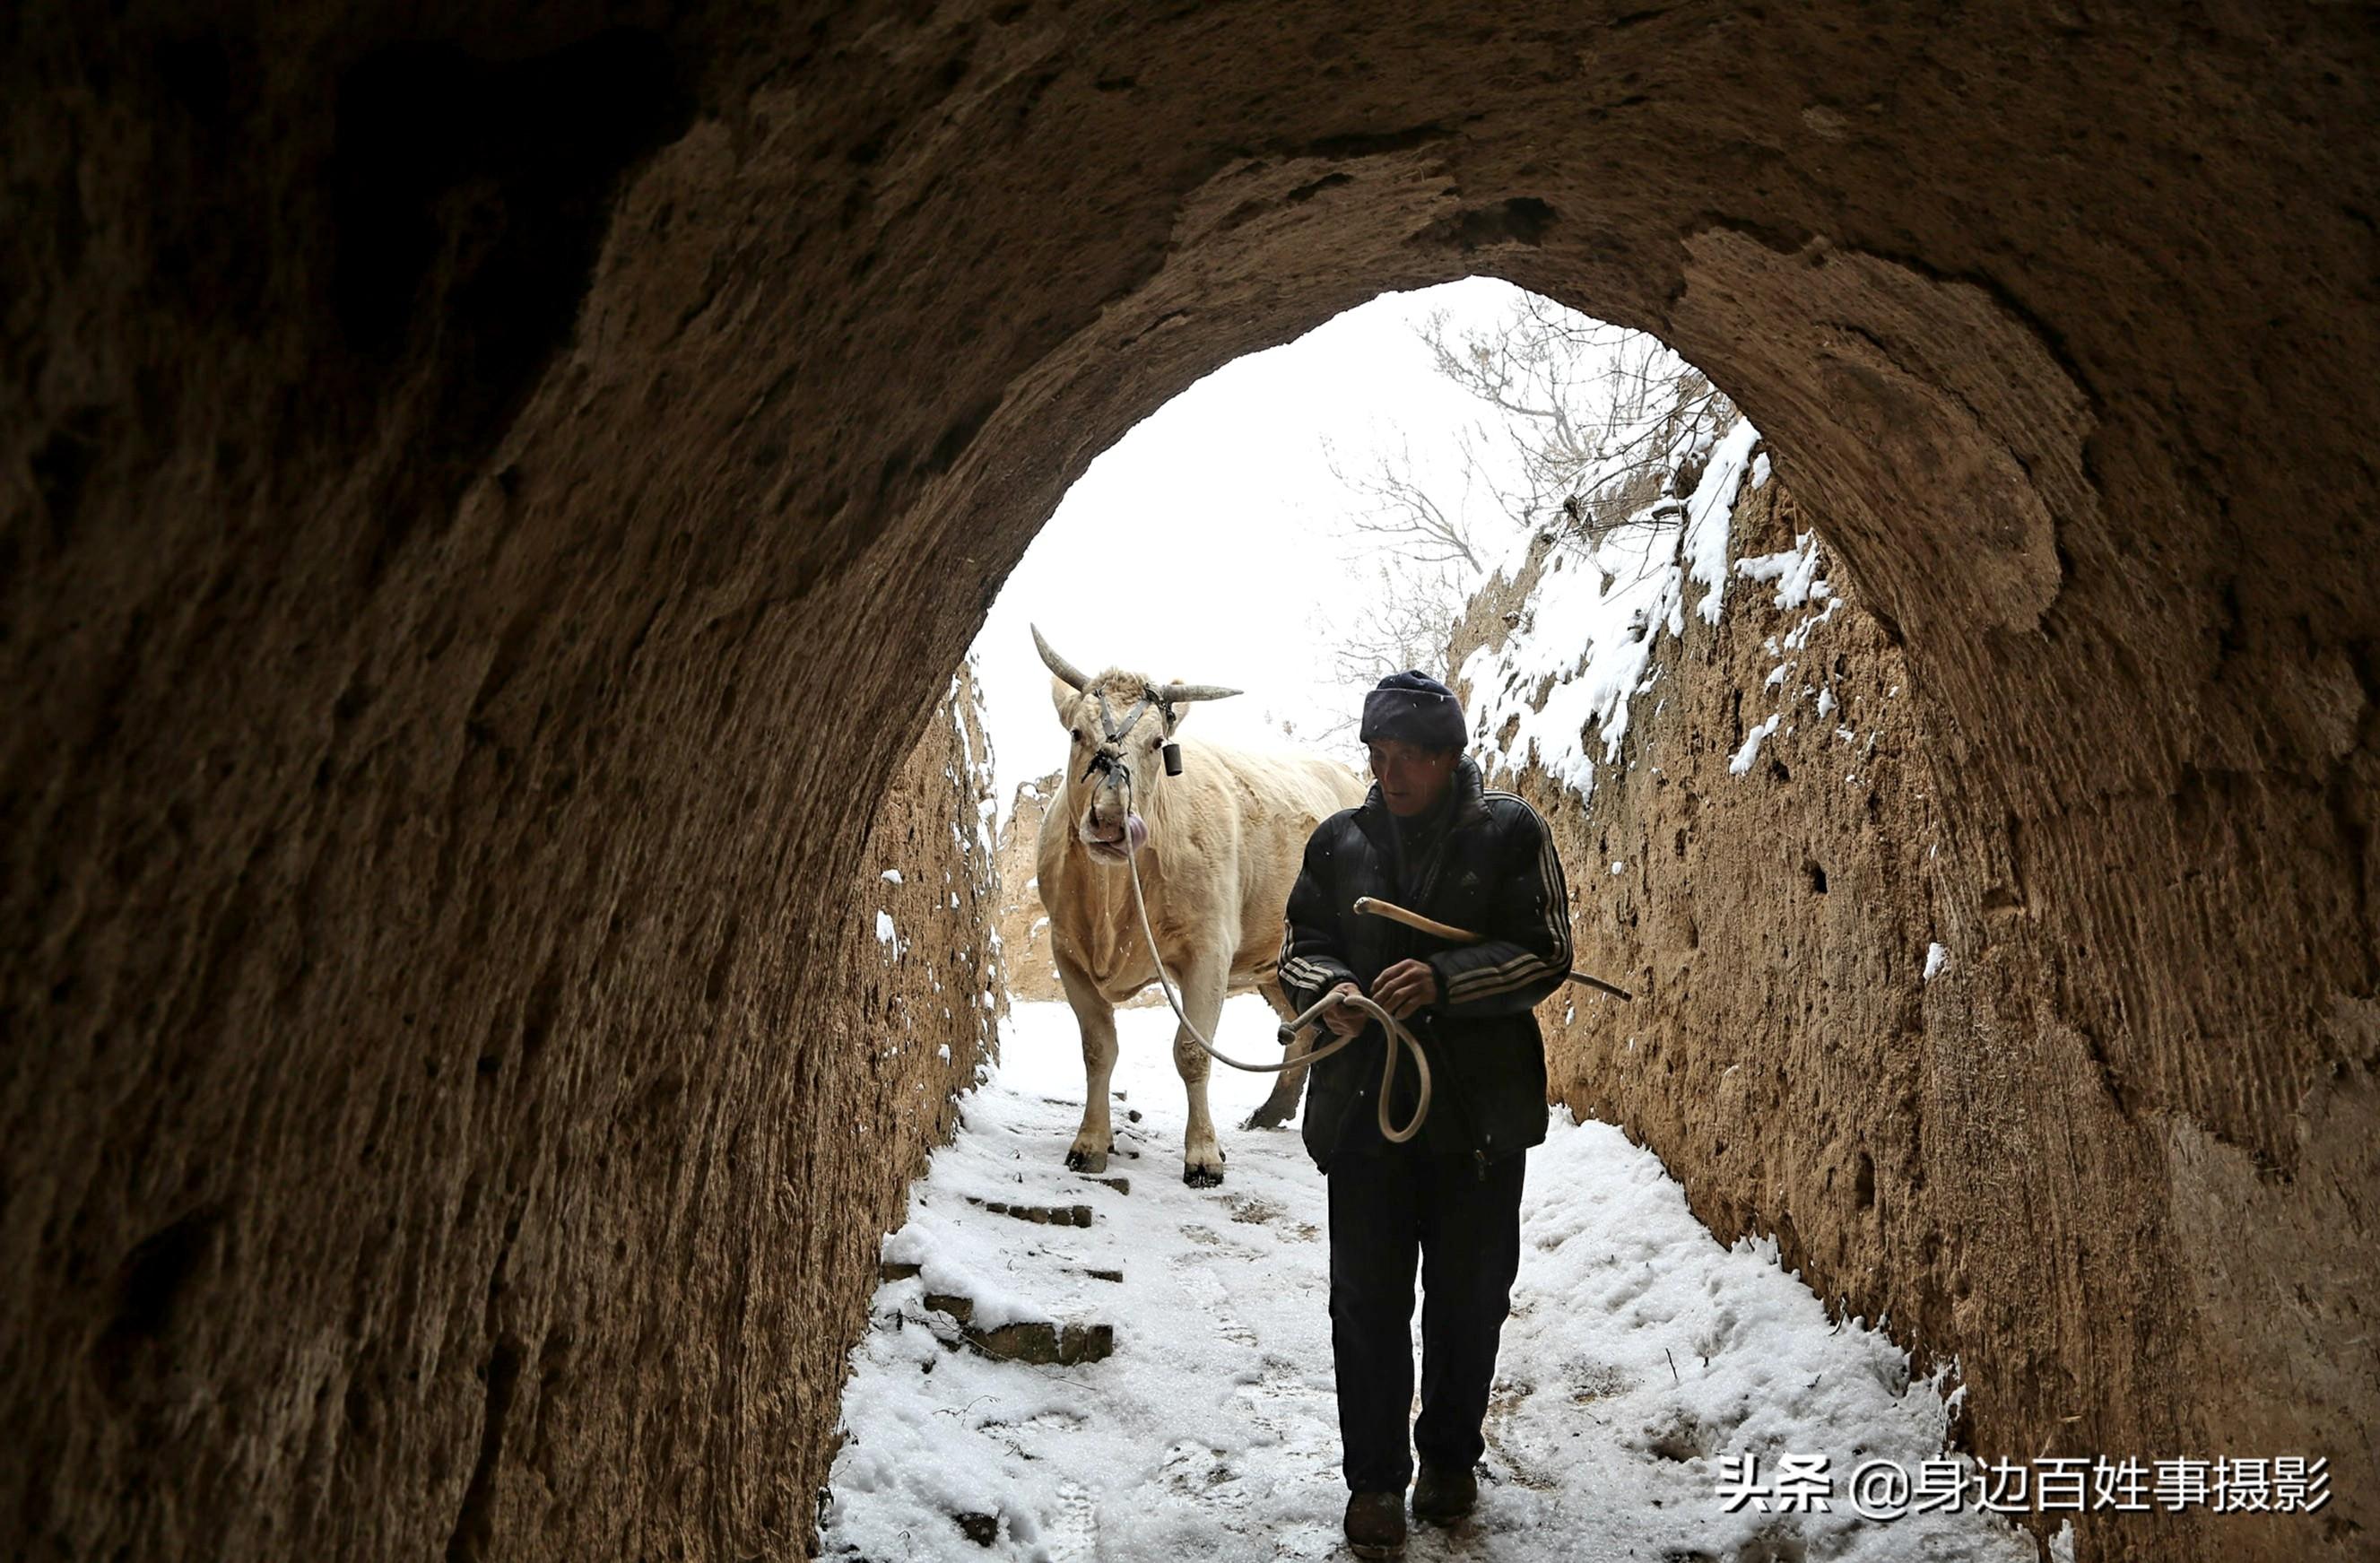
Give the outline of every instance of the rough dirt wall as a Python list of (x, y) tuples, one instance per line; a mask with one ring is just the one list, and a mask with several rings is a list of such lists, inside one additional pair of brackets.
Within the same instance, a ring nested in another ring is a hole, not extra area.
[[(2199, 1164), (2215, 1149), (2199, 1125), (2125, 1105), (2102, 1068), (2045, 1069), (2033, 1050), (2082, 1048), (2069, 989), (2090, 955), (2046, 938), (2017, 884), (1961, 882), (1968, 864), (1946, 854), (1928, 709), (1900, 645), (1844, 579), (1811, 514), (1778, 483), (1745, 483), (1734, 516), (1725, 610), (1715, 624), (1689, 612), (1682, 638), (1662, 637), (1615, 761), (1598, 766), (1585, 799), (1506, 744), (1498, 778), (1531, 798), (1553, 823), (1572, 885), (1578, 965), (1632, 989), (1628, 1003), (1576, 987), (1544, 1007), (1551, 1089), (1576, 1113), (1612, 1121), (1659, 1154), (1715, 1235), (1775, 1235), (1782, 1260), (1842, 1314), (1879, 1319), (1925, 1363), (1959, 1357), (1970, 1396), (1961, 1443), (1983, 1459), (2139, 1454), (2327, 1456), (2335, 1497), (2318, 1516), (2181, 1523), (2131, 1515), (2074, 1516), (2083, 1556), (2354, 1556), (2379, 1523), (2373, 1445), (2354, 1430), (2380, 1393), (2372, 1355), (2350, 1349), (2318, 1375), (2274, 1381), (2275, 1365), (2370, 1324), (2372, 1141), (2341, 1135), (2336, 1103), (2303, 1123), (2302, 1200), (2259, 1199), (2252, 1214), (2208, 1201)], [(1454, 664), (1514, 635), (1562, 635), (1535, 602), (1549, 539), (1518, 575), (1482, 590), (1452, 640)], [(2241, 1307), (2245, 1268), (2327, 1248), (2284, 1316)], [(1831, 599), (1780, 604), (1777, 583), (1738, 576), (1733, 561), (1793, 553), (1799, 540)], [(2152, 839), (2105, 841), (2103, 874), (2205, 874), (2213, 860), (2173, 860)], [(2218, 1385), (2205, 1383), (2209, 1353), (2233, 1357)]]
[[(741, 1435), (783, 1436), (797, 1457), (782, 1479), (795, 1493), (823, 1493), (833, 1449), (824, 1439), (879, 1272), (879, 1238), (905, 1221), (908, 1181), (924, 1173), (928, 1153), (957, 1129), (956, 1097), (996, 1056), (1000, 1022), (1008, 1011), (1006, 970), (992, 927), (999, 885), (990, 828), (993, 779), (978, 691), (964, 668), (879, 803), (868, 837), (835, 973), (841, 1002), (825, 1007), (816, 1048), (820, 1084), (836, 1097), (804, 1106), (799, 1122), (809, 1144), (801, 1175), (787, 1181), (805, 1260), (768, 1284), (799, 1290), (787, 1319), (807, 1321), (788, 1340), (794, 1359), (785, 1415), (771, 1428), (739, 1429)], [(793, 1557), (809, 1545), (815, 1510), (763, 1538), (764, 1545)]]
[[(0, 1417), (79, 1459), (11, 1465), (7, 1509), (58, 1553), (93, 1524), (138, 1531), (156, 1557), (214, 1551), (241, 1524), (289, 1554), (539, 1556), (769, 1552), (832, 1412), (759, 1442), (810, 1321), (753, 1303), (842, 1239), (757, 1217), (821, 1206), (790, 1107), (851, 1090), (824, 1049), (866, 820), (1032, 530), (1093, 454), (1196, 376), (1387, 288), (1488, 271), (1677, 345), (1759, 422), (1923, 690), (1961, 930), (1998, 915), (2059, 951), (2063, 1027), (2008, 1032), (1943, 1127), (1995, 1141), (2021, 1194), (1971, 1236), (1987, 1258), (2081, 1204), (2044, 1102), (2082, 1079), (2170, 1133), (2141, 1203), (2252, 1237), (2165, 1376), (2081, 1386), (2093, 1417), (2200, 1427), (2266, 1392), (2265, 1442), (2296, 1436), (2370, 1333), (2297, 1302), (2368, 1281), (2369, 1183), (2325, 1181), (2372, 1132), (2380, 607), (2372, 551), (2377, 38), (2353, 7), (1600, 5), (832, 7), (314, 5), (214, 12), (33, 0), (0, 22), (0, 679), (13, 708), (0, 737)], [(571, 1432), (516, 1455), (502, 1416), (553, 1341), (586, 1411)], [(2334, 1240), (2307, 1254), (2257, 1246), (2330, 1208)], [(1946, 573), (1945, 549), (1981, 534), (1994, 567)], [(567, 1348), (521, 1300), (573, 1300)]]
[(1054, 773), (1019, 785), (1012, 810), (999, 835), (998, 863), (1001, 885), (998, 927), (1013, 996), (1026, 1001), (1056, 1001), (1064, 999), (1051, 952), (1046, 911), (1038, 893), (1038, 845), (1041, 821), (1057, 789), (1060, 774)]
[[(6, 1391), (26, 1415), (6, 1468), (13, 1557), (514, 1557), (534, 1544), (559, 1557), (717, 1557), (670, 1498), (686, 1482), (737, 1484), (745, 1544), (776, 1557), (804, 1555), (831, 1456), (834, 1408), (878, 1267), (877, 1238), (902, 1221), (908, 1181), (954, 1126), (953, 1098), (991, 1054), (1006, 1000), (990, 921), (990, 769), (975, 688), (962, 672), (869, 811), (854, 808), (860, 865), (832, 927), (789, 926), (790, 885), (725, 910), (730, 937), (683, 951), (710, 1006), (700, 1024), (670, 1024), (622, 990), (616, 953), (677, 920), (614, 887), (578, 886), (568, 917), (605, 931), (591, 960), (523, 951), (512, 927), (478, 926), (492, 973), (530, 958), (540, 975), (523, 1011), (423, 992), (396, 1017), (409, 1046), (376, 1056), (343, 1026), (296, 1038), (264, 1119), (247, 1118), (220, 1053), (253, 1017), (190, 1030), (162, 1069), (115, 1075), (115, 1111), (158, 1132), (154, 1144), (90, 1144), (86, 1124), (38, 1093), (77, 1059), (63, 1036), (11, 1062), (7, 1105), (21, 1133), (48, 1120), (41, 1175), (10, 1181), (12, 1238), (36, 1242), (48, 1286), (9, 1294)], [(795, 1022), (722, 1000), (728, 960), (736, 953), (768, 966), (817, 962), (838, 999)], [(182, 1213), (111, 1265), (80, 1246), (102, 1214), (148, 1193)], [(557, 1057), (554, 1039), (620, 1006), (613, 1048), (592, 1060)], [(358, 1226), (353, 1191), (383, 1181), (395, 1198)], [(417, 939), (456, 914), (428, 906)]]
[[(1000, 887), (990, 829), (993, 779), (978, 691), (971, 672), (963, 669), (876, 807), (854, 894), (836, 989), (849, 998), (830, 1014), (835, 1058), (868, 1057), (882, 1089), (854, 1116), (854, 1136), (892, 1132), (899, 1145), (875, 1169), (881, 1181), (869, 1193), (868, 1209), (885, 1219), (874, 1231), (891, 1230), (903, 1218), (907, 1182), (923, 1172), (926, 1147), (946, 1142), (954, 1126), (954, 1096), (973, 1084), (979, 1065), (996, 1057), (999, 1023), (1008, 1011), (1008, 976), (992, 923)], [(865, 1309), (854, 1307), (837, 1338), (855, 1338)]]

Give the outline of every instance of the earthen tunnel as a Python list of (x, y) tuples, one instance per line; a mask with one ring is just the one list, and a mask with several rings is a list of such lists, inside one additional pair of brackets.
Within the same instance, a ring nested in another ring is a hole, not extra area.
[[(1894, 1227), (1846, 1274), (1826, 1206), (1791, 1212), (1812, 1282), (1969, 1362), (1977, 1449), (2328, 1455), (2336, 1497), (2320, 1516), (2095, 1528), (2084, 1557), (2360, 1557), (2375, 1544), (2375, 1056), (2380, 1056), (2380, 571), (2374, 568), (2376, 37), (2350, 6), (1572, 5), (1129, 7), (954, 0), (946, 6), (252, 8), (24, 6), (0, 55), (0, 479), (6, 856), (0, 1413), (12, 1432), (0, 1496), (24, 1557), (789, 1557), (802, 1553), (874, 1247), (925, 1125), (860, 1136), (850, 988), (835, 958), (868, 824), (1001, 580), (1068, 482), (1120, 432), (1205, 371), (1384, 290), (1488, 273), (1670, 342), (1738, 400), (1911, 672), (1952, 907), (1981, 953), (1971, 1012), (1900, 1099), (1764, 1127), (1780, 1154), (1849, 1133), (1902, 1142)], [(1648, 1110), (1646, 1133), (1722, 1230), (1756, 1206)], [(1883, 1025), (1834, 1038), (1854, 1069), (1918, 1044)]]

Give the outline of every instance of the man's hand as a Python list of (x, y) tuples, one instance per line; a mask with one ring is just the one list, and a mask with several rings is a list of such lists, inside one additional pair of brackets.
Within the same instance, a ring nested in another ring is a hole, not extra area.
[(1407, 959), (1386, 969), (1374, 983), (1370, 997), (1392, 1016), (1401, 1020), (1439, 1000), (1439, 987), (1434, 969), (1423, 961)]
[[(1322, 1011), (1321, 1023), (1336, 1036), (1342, 1038), (1355, 1036), (1371, 1022), (1369, 1015), (1365, 1012), (1345, 1004), (1335, 1004)], [(1353, 982), (1341, 982), (1331, 991), (1332, 997), (1342, 993), (1361, 996), (1361, 989)]]

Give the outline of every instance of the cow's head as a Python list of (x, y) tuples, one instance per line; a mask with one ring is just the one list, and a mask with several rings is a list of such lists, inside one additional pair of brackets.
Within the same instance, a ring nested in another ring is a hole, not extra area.
[(1240, 691), (1218, 686), (1156, 683), (1112, 668), (1092, 679), (1056, 653), (1036, 629), (1032, 635), (1042, 660), (1053, 674), (1052, 697), (1061, 722), (1068, 729), (1071, 744), (1063, 794), (1075, 830), (1093, 860), (1118, 866), (1148, 841), (1145, 815), (1153, 808), (1167, 772), (1163, 756), (1190, 702), (1234, 696)]

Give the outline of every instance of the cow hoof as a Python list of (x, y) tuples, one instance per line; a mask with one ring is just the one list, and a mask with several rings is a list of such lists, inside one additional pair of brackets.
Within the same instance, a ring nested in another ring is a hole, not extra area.
[(1244, 1131), (1272, 1130), (1281, 1127), (1288, 1118), (1287, 1113), (1259, 1108), (1240, 1126)]
[(1104, 1171), (1108, 1159), (1107, 1153), (1087, 1151), (1080, 1148), (1070, 1149), (1063, 1163), (1069, 1169), (1080, 1172), (1096, 1173)]
[(1208, 1169), (1193, 1165), (1184, 1167), (1184, 1179), (1185, 1185), (1194, 1188), (1210, 1188), (1220, 1186), (1223, 1181), (1223, 1172), (1219, 1169)]

